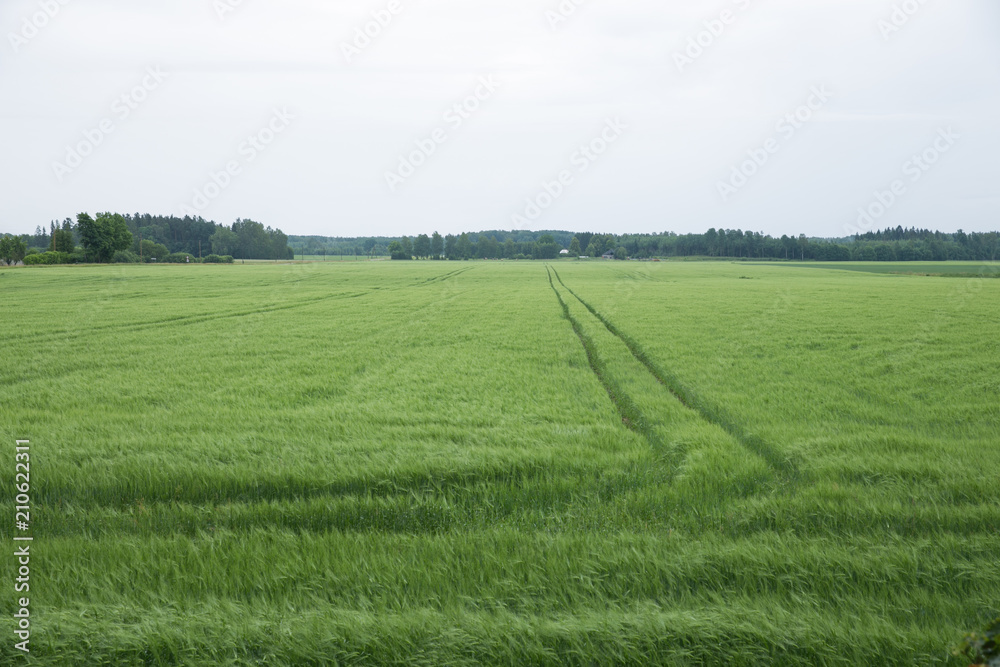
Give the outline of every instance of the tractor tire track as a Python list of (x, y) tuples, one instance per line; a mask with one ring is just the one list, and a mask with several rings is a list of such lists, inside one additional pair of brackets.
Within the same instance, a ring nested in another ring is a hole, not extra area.
[(473, 269), (472, 266), (450, 272), (446, 274), (425, 280), (419, 285), (424, 286), (446, 281), (452, 278), (458, 277), (460, 275)]
[[(367, 291), (328, 295), (286, 304), (279, 304), (247, 310), (218, 313), (206, 313), (191, 315), (185, 315), (125, 324), (114, 324), (102, 325), (73, 330), (66, 329), (50, 332), (45, 335), (25, 334), (4, 336), (4, 343), (13, 343), (29, 339), (33, 344), (53, 342), (85, 333), (89, 334), (109, 332), (131, 333), (164, 326), (183, 326), (221, 320), (238, 318), (305, 307), (324, 302), (357, 298), (371, 295), (377, 292), (408, 290), (410, 286), (393, 288), (372, 288)], [(429, 279), (420, 285), (443, 282), (473, 268), (469, 267)]]
[[(359, 298), (382, 292), (411, 289), (411, 285), (394, 288), (372, 288), (366, 291), (336, 294), (302, 300), (293, 303), (279, 304), (246, 310), (221, 313), (210, 313), (177, 316), (128, 324), (109, 324), (78, 330), (64, 330), (50, 333), (44, 336), (28, 335), (5, 337), (4, 343), (8, 345), (22, 341), (30, 341), (33, 345), (37, 343), (52, 343), (84, 334), (126, 334), (173, 326), (186, 326), (253, 316), (307, 307), (321, 303)], [(79, 372), (94, 370), (99, 367), (83, 364), (63, 369), (57, 372), (47, 373), (45, 379), (49, 380), (67, 377)], [(41, 378), (30, 374), (1, 378), (5, 386), (14, 387), (36, 382)], [(473, 268), (469, 267), (430, 279), (434, 281), (441, 282)]]
[(559, 283), (615, 336), (626, 346), (636, 360), (640, 362), (654, 378), (686, 407), (698, 413), (703, 419), (727, 432), (749, 451), (758, 456), (787, 481), (798, 479), (802, 474), (796, 463), (784, 455), (775, 447), (756, 434), (750, 433), (720, 407), (714, 405), (697, 395), (682, 383), (676, 375), (667, 371), (654, 362), (638, 343), (583, 299), (564, 283), (557, 271), (553, 267), (552, 272)]
[[(219, 314), (196, 315), (125, 325), (114, 325), (91, 328), (80, 331), (67, 331), (54, 333), (47, 337), (31, 337), (32, 343), (39, 342), (51, 343), (62, 339), (80, 335), (81, 333), (120, 334), (134, 333), (152, 329), (161, 329), (167, 326), (186, 326), (208, 322), (239, 318), (304, 307), (326, 301), (351, 299), (367, 295), (372, 292), (364, 292), (355, 294), (337, 295), (279, 306), (264, 307), (252, 310)], [(82, 371), (99, 370), (103, 365), (81, 364), (55, 372), (46, 373), (44, 378), (28, 375), (4, 378), (4, 386), (11, 387), (32, 383), (43, 379), (47, 380), (60, 379)]]
[[(552, 276), (553, 271), (546, 266), (550, 285), (562, 309), (564, 316), (568, 321), (584, 349), (590, 368), (604, 389), (619, 415), (624, 426), (645, 439), (649, 446), (656, 452), (667, 452), (667, 446), (656, 432), (637, 404), (633, 400), (614, 380), (608, 371), (605, 363), (598, 353), (594, 342), (587, 334), (578, 320), (573, 317), (568, 305), (555, 286)], [(676, 471), (685, 452), (677, 450), (670, 458), (670, 469), (673, 475)]]
[(362, 292), (339, 294), (304, 300), (289, 304), (279, 304), (247, 310), (222, 313), (208, 313), (193, 315), (185, 315), (128, 324), (116, 324), (96, 326), (77, 330), (64, 330), (52, 332), (45, 336), (29, 335), (6, 337), (4, 342), (16, 342), (29, 339), (32, 343), (41, 342), (51, 342), (85, 333), (128, 333), (166, 326), (183, 326), (219, 320), (240, 318), (254, 315), (305, 307), (323, 302), (356, 298), (372, 294), (375, 290)]

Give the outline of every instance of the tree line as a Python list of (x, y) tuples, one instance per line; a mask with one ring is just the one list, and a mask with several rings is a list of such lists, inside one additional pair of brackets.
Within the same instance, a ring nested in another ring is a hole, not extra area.
[(412, 239), (405, 237), (389, 241), (388, 248), (392, 259), (552, 259), (561, 255), (564, 249), (570, 257), (600, 257), (611, 252), (615, 258), (696, 257), (837, 261), (995, 261), (1000, 253), (1000, 232), (974, 233), (947, 233), (898, 227), (842, 239), (814, 239), (803, 235), (774, 237), (760, 233), (710, 228), (705, 234), (611, 234), (552, 232), (535, 233), (527, 240), (524, 232), (486, 232), (444, 236), (422, 234)]
[(456, 260), (479, 259), (555, 259), (563, 249), (552, 234), (543, 234), (533, 241), (514, 241), (512, 237), (508, 237), (502, 242), (492, 235), (480, 234), (476, 236), (468, 234), (441, 236), (437, 231), (430, 236), (422, 233), (412, 240), (408, 236), (390, 242), (388, 248), (391, 258), (395, 260), (422, 259), (443, 259)]
[(352, 237), (290, 236), (251, 220), (238, 220), (228, 227), (201, 218), (103, 214), (91, 222), (66, 219), (60, 224), (53, 222), (48, 230), (38, 227), (34, 235), (0, 238), (0, 261), (15, 263), (34, 253), (60, 253), (55, 257), (69, 261), (147, 261), (181, 257), (229, 256), (241, 259), (290, 259), (299, 254), (318, 255), (325, 254), (389, 256), (397, 260), (426, 259), (553, 259), (561, 255), (599, 257), (611, 252), (616, 258), (693, 257), (838, 261), (995, 261), (1000, 253), (1000, 235), (996, 232), (966, 233), (961, 230), (953, 233), (897, 227), (838, 239), (815, 239), (804, 235), (775, 237), (758, 232), (712, 228), (702, 234), (677, 234), (672, 232), (616, 235), (586, 232), (501, 230), (443, 236), (437, 232), (409, 237)]
[(291, 259), (294, 255), (283, 232), (249, 219), (237, 219), (230, 227), (200, 218), (135, 214), (99, 213), (94, 217), (81, 212), (75, 219), (67, 218), (60, 223), (52, 221), (48, 228), (37, 226), (34, 235), (11, 236), (6, 234), (0, 241), (0, 261), (10, 264), (20, 262), (42, 264), (173, 261), (192, 261), (209, 257), (266, 260)]

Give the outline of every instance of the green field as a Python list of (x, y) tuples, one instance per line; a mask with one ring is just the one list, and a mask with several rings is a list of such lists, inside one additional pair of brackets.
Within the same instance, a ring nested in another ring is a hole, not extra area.
[(986, 262), (964, 262), (955, 261), (951, 262), (802, 262), (780, 263), (779, 266), (818, 268), (884, 274), (938, 276), (947, 277), (972, 277), (995, 278), (1000, 277), (1000, 263)]
[[(14, 439), (32, 440), (31, 658), (13, 649), (15, 559), (0, 558), (1, 664), (56, 665), (964, 665), (949, 648), (1000, 613), (1000, 373), (1000, 280), (877, 275), (818, 267), (717, 263), (532, 262), (322, 262), (295, 264), (0, 268), (0, 432), (5, 440), (2, 488), (14, 488)], [(12, 554), (14, 494), (4, 491), (0, 536)]]
[(339, 255), (333, 254), (325, 255), (295, 254), (295, 261), (308, 261), (331, 262), (335, 261), (354, 262), (381, 261), (390, 259), (388, 256), (382, 257), (381, 256), (371, 257), (367, 255)]

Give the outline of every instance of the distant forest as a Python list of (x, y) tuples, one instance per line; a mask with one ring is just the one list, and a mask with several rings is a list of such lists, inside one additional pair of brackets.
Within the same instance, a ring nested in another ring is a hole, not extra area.
[(995, 261), (1000, 251), (1000, 232), (966, 233), (961, 231), (950, 233), (898, 227), (842, 239), (823, 239), (782, 236), (778, 238), (756, 232), (711, 229), (703, 234), (602, 234), (559, 231), (492, 231), (442, 236), (438, 234), (391, 238), (383, 237), (335, 238), (312, 236), (290, 236), (289, 243), (296, 255), (391, 255), (397, 259), (423, 258), (438, 259), (549, 259), (557, 257), (565, 248), (571, 256), (599, 257), (611, 251), (617, 258), (700, 257), (837, 261), (945, 261), (950, 260)]
[[(784, 236), (778, 237), (739, 230), (711, 229), (703, 234), (606, 234), (560, 231), (490, 231), (457, 235), (421, 234), (415, 237), (352, 237), (290, 236), (255, 221), (241, 219), (228, 226), (198, 218), (136, 214), (122, 216), (132, 237), (126, 254), (148, 260), (153, 257), (189, 254), (197, 259), (210, 255), (232, 256), (237, 259), (289, 259), (295, 257), (333, 255), (429, 259), (553, 259), (568, 251), (568, 255), (598, 257), (611, 252), (616, 258), (691, 257), (841, 261), (943, 261), (950, 260), (995, 261), (1000, 253), (1000, 232), (973, 233), (948, 233), (899, 227), (838, 239), (824, 239)], [(73, 261), (90, 261), (77, 222), (69, 218), (61, 222), (52, 221), (48, 227), (37, 227), (34, 235), (4, 236), (17, 243), (30, 254), (50, 251), (69, 254)]]

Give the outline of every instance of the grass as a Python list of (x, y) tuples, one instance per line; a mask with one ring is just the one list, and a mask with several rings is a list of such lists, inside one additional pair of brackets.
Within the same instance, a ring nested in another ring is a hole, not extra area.
[(806, 263), (792, 262), (771, 264), (779, 266), (817, 268), (831, 270), (840, 270), (879, 274), (914, 275), (941, 277), (976, 278), (1000, 278), (1000, 264), (992, 262), (979, 262), (951, 261), (949, 262), (810, 262)]
[(345, 255), (329, 254), (325, 255), (321, 254), (316, 255), (295, 253), (295, 261), (313, 261), (330, 262), (334, 261), (353, 262), (380, 261), (389, 259), (388, 256), (350, 255)]
[[(883, 276), (791, 266), (711, 263), (359, 263), (47, 268), (0, 270), (3, 355), (0, 359), (0, 432), (8, 440), (31, 438), (33, 457), (32, 655), (26, 662), (9, 640), (0, 645), (0, 662), (46, 665), (597, 664), (957, 665), (947, 650), (998, 613), (1000, 387), (995, 374), (997, 343), (988, 326), (1000, 316), (996, 281)], [(3, 635), (11, 637), (14, 594), (0, 595)], [(1, 580), (13, 581), (15, 562), (0, 558)], [(0, 472), (0, 483), (11, 489), (13, 462)], [(13, 498), (4, 493), (0, 513), (13, 517)]]

